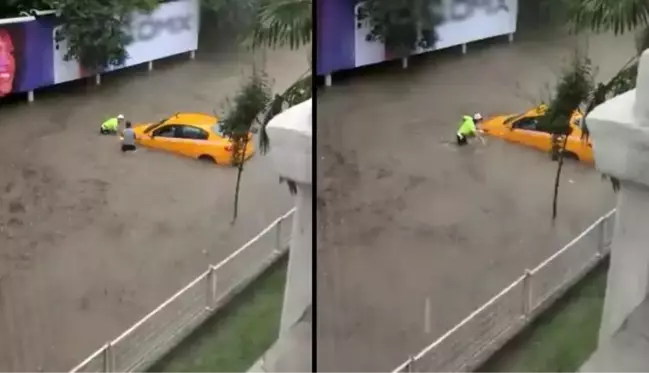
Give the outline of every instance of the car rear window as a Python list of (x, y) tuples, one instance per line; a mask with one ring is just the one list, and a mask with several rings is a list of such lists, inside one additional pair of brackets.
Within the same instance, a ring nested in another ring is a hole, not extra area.
[(217, 134), (221, 136), (222, 137), (226, 137), (226, 136), (220, 123), (218, 123), (212, 127), (212, 131)]

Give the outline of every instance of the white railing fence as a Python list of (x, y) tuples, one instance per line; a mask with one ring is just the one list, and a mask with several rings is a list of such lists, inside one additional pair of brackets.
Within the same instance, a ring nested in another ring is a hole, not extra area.
[(122, 372), (141, 371), (148, 368), (193, 331), (204, 321), (265, 270), (287, 251), (295, 208), (277, 219), (260, 233), (217, 265), (210, 265), (207, 270), (115, 339), (107, 343), (77, 366), (70, 372)]
[(512, 283), (418, 354), (410, 358), (392, 372), (465, 372), (475, 370), (550, 305), (568, 289), (583, 277), (609, 253), (614, 223), (615, 209), (599, 219), (571, 242), (532, 270), (528, 270)]

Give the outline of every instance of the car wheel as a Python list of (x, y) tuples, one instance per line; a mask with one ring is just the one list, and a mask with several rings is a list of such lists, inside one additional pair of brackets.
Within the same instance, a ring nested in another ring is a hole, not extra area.
[(206, 163), (211, 163), (216, 164), (216, 163), (215, 159), (211, 156), (207, 155), (202, 155), (198, 157), (199, 160)]

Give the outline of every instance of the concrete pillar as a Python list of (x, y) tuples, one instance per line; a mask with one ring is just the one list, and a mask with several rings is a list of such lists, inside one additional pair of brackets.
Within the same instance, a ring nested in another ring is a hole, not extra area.
[(34, 102), (34, 92), (35, 91), (32, 90), (28, 91), (27, 96), (27, 101), (30, 103)]
[(153, 61), (149, 61), (147, 67), (147, 68), (149, 72), (153, 70)]
[(467, 44), (462, 44), (461, 49), (462, 47), (462, 53), (464, 56), (467, 52)]
[(604, 309), (600, 330), (600, 345), (608, 340), (617, 332), (637, 306), (644, 301), (649, 289), (649, 204), (649, 52), (645, 51), (641, 57), (640, 68), (636, 89), (616, 97), (595, 108), (585, 119), (592, 137), (596, 166), (600, 172), (619, 178), (621, 186), (618, 196), (615, 227), (612, 240), (610, 264)]
[(312, 301), (312, 173), (312, 142), (311, 99), (287, 110), (276, 117), (270, 122), (266, 129), (268, 134), (271, 146), (270, 155), (276, 169), (282, 178), (294, 182), (298, 188), (295, 196), (296, 208), (296, 214), (293, 220), (286, 288), (280, 331), (280, 335), (291, 327), (300, 317)]
[(287, 277), (280, 327), (280, 338), (286, 334), (299, 320), (312, 302), (312, 258), (313, 252), (312, 215), (312, 184), (297, 182), (296, 211), (293, 221)]
[(282, 178), (295, 183), (297, 190), (295, 197), (296, 211), (293, 220), (286, 285), (278, 340), (251, 370), (271, 372), (288, 371), (311, 371), (312, 320), (310, 316), (312, 303), (312, 283), (313, 243), (312, 226), (313, 217), (312, 174), (312, 101), (308, 100), (288, 109), (274, 118), (266, 128), (271, 145), (270, 156), (277, 171)]
[(194, 60), (196, 55), (196, 51), (194, 50), (190, 51), (190, 52), (189, 56), (191, 60)]
[(95, 84), (97, 85), (101, 85), (101, 75), (99, 74), (95, 74)]
[(508, 36), (508, 40), (510, 44), (513, 43), (514, 39), (514, 33), (510, 33)]
[(331, 74), (327, 74), (325, 77), (325, 86), (327, 87), (331, 87), (332, 85), (332, 76)]

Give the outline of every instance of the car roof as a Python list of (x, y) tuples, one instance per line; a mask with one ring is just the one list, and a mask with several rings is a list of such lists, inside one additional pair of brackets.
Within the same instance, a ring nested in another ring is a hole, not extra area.
[(219, 122), (219, 120), (216, 116), (209, 114), (197, 112), (179, 112), (172, 115), (165, 121), (165, 124), (178, 124), (191, 125), (202, 128), (207, 130), (211, 130), (213, 126)]

